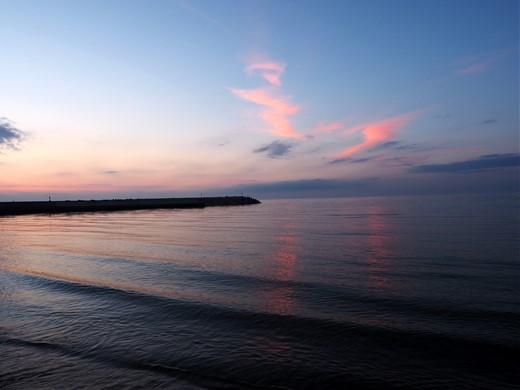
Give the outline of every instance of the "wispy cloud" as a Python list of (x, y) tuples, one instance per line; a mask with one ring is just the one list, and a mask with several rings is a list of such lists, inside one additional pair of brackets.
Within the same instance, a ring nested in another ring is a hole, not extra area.
[(221, 22), (215, 18), (204, 12), (203, 12), (191, 4), (187, 1), (181, 1), (183, 0), (177, 2), (183, 8), (191, 12), (207, 22), (208, 22), (214, 26), (219, 28), (227, 33), (231, 34), (231, 31)]
[(409, 169), (409, 172), (414, 173), (461, 173), (478, 172), (486, 170), (516, 166), (520, 166), (520, 154), (493, 154), (491, 155), (484, 155), (472, 160), (459, 161), (445, 164), (431, 164), (415, 166)]
[(346, 134), (352, 134), (361, 131), (365, 138), (364, 142), (353, 146), (345, 150), (334, 157), (333, 161), (338, 160), (342, 161), (346, 158), (362, 150), (373, 147), (386, 141), (389, 142), (395, 137), (398, 130), (406, 125), (411, 121), (419, 116), (419, 115), (426, 110), (419, 110), (386, 119), (380, 121), (367, 123), (350, 128), (346, 130)]
[(290, 151), (294, 144), (285, 141), (277, 140), (254, 150), (254, 153), (267, 153), (267, 157), (276, 158), (287, 155)]
[(285, 68), (285, 64), (272, 61), (250, 63), (245, 70), (248, 75), (259, 73), (262, 78), (269, 82), (270, 86), (249, 90), (230, 88), (230, 91), (236, 96), (243, 99), (268, 108), (261, 111), (260, 116), (264, 121), (273, 127), (269, 130), (275, 135), (287, 138), (302, 139), (304, 136), (297, 132), (288, 117), (299, 112), (300, 107), (290, 102), (288, 97), (279, 96), (279, 89), (281, 85), (281, 76)]
[(445, 80), (460, 77), (471, 75), (479, 74), (490, 69), (496, 65), (501, 61), (519, 49), (516, 48), (512, 48), (508, 49), (500, 50), (484, 53), (473, 58), (468, 60), (464, 67), (456, 70), (449, 76), (445, 78)]
[(435, 149), (428, 146), (421, 145), (416, 143), (410, 144), (406, 144), (401, 141), (392, 140), (394, 141), (388, 141), (375, 146), (370, 149), (371, 151), (386, 150), (390, 149), (393, 150), (399, 150), (420, 151), (420, 152), (427, 151)]
[(498, 120), (493, 118), (485, 120), (479, 123), (483, 124), (490, 124), (498, 122)]
[(451, 116), (451, 114), (447, 113), (443, 114), (440, 114), (432, 116), (435, 118), (443, 119), (450, 118)]
[(376, 158), (377, 157), (370, 157), (354, 159), (352, 158), (347, 157), (345, 158), (341, 158), (330, 161), (331, 164), (346, 163), (354, 163), (354, 164), (367, 162), (372, 160)]
[(400, 141), (389, 141), (382, 143), (373, 147), (372, 150), (390, 149), (397, 148), (402, 146)]
[(384, 166), (388, 166), (391, 167), (396, 166), (400, 167), (404, 166), (409, 167), (417, 165), (425, 161), (425, 157), (423, 156), (397, 156), (399, 157), (395, 157), (387, 159), (383, 161)]
[(297, 132), (294, 128), (288, 117), (299, 112), (299, 107), (290, 103), (284, 98), (274, 96), (272, 91), (267, 88), (262, 88), (260, 89), (250, 90), (230, 89), (238, 97), (269, 108), (262, 111), (260, 115), (261, 118), (272, 126), (272, 133), (279, 136), (290, 138), (302, 138), (302, 135)]
[(320, 122), (313, 130), (313, 132), (318, 133), (327, 133), (338, 130), (342, 129), (345, 127), (342, 123), (338, 122), (334, 122), (328, 123)]
[(4, 117), (0, 117), (0, 149), (18, 149), (19, 143), (25, 138), (25, 133), (13, 126), (12, 122), (8, 119)]
[(249, 65), (245, 68), (246, 74), (251, 75), (257, 72), (267, 81), (271, 84), (277, 86), (281, 86), (281, 77), (285, 69), (286, 64), (269, 61), (265, 62), (254, 63)]

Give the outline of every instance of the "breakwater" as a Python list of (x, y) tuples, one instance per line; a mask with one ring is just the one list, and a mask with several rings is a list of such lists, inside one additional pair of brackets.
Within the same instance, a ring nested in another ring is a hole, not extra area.
[(0, 202), (0, 216), (12, 215), (35, 214), (45, 214), (79, 212), (117, 211), (128, 210), (170, 208), (199, 208), (219, 206), (235, 206), (257, 204), (261, 202), (256, 199), (245, 196), (228, 196), (224, 197), (173, 198), (139, 199), (88, 200), (64, 201), (42, 201)]

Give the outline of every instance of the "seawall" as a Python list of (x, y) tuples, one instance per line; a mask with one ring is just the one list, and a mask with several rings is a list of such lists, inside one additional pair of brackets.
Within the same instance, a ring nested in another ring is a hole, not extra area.
[(235, 206), (257, 204), (261, 202), (256, 199), (243, 196), (232, 196), (228, 197), (211, 197), (189, 198), (171, 198), (110, 200), (44, 201), (0, 202), (0, 216), (31, 214), (45, 214), (79, 212), (117, 211), (126, 210), (153, 209), (167, 208), (171, 209), (184, 208), (199, 208), (219, 206)]

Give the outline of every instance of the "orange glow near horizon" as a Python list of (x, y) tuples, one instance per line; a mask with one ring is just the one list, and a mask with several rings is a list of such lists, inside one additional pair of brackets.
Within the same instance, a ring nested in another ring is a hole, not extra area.
[(4, 194), (19, 194), (24, 193), (41, 194), (45, 199), (49, 195), (66, 194), (73, 197), (76, 193), (78, 197), (87, 196), (91, 194), (100, 194), (146, 192), (166, 192), (170, 191), (174, 192), (179, 191), (192, 192), (196, 194), (208, 188), (219, 186), (231, 186), (238, 185), (243, 181), (232, 177), (225, 179), (210, 174), (203, 176), (168, 178), (163, 172), (159, 172), (146, 178), (126, 177), (95, 177), (91, 177), (77, 176), (72, 185), (69, 177), (59, 178), (44, 176), (39, 179), (32, 180), (32, 183), (0, 183), (0, 192)]
[(63, 186), (41, 185), (25, 185), (6, 185), (4, 186), (0, 185), (0, 191), (11, 192), (24, 192), (47, 193), (69, 193), (91, 191), (100, 191), (98, 190), (106, 191), (115, 190), (107, 187), (101, 184), (99, 185), (93, 185)]

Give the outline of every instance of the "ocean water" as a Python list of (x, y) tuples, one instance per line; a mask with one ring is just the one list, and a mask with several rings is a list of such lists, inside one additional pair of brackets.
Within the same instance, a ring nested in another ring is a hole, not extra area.
[(463, 389), (518, 389), (520, 358), (519, 198), (513, 195), (473, 196), (395, 197), (294, 200), (266, 200), (261, 205), (183, 210), (160, 210), (0, 217), (0, 389)]

